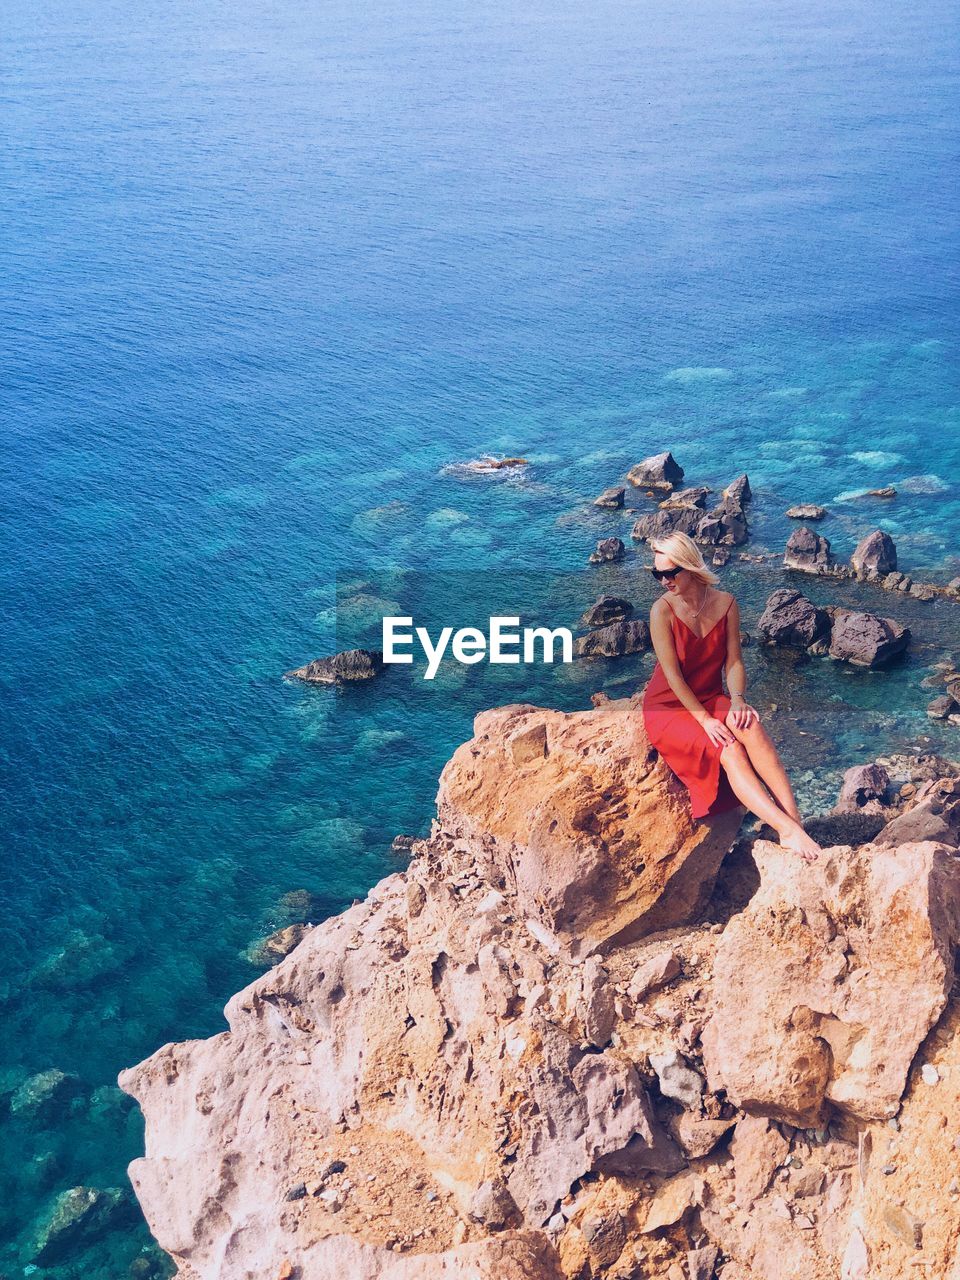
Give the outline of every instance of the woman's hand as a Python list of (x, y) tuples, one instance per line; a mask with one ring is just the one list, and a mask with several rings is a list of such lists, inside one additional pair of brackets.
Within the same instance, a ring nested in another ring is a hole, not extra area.
[(713, 744), (719, 746), (732, 745), (736, 740), (735, 736), (722, 720), (708, 715), (701, 723), (701, 726)]
[(733, 695), (730, 700), (732, 705), (728, 717), (733, 727), (744, 729), (759, 721), (759, 715), (755, 709), (744, 701), (742, 695)]

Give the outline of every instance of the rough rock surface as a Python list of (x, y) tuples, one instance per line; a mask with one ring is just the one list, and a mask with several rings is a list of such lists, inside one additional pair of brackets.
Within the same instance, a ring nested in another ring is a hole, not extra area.
[(285, 673), (288, 678), (297, 678), (311, 683), (338, 684), (370, 679), (379, 674), (384, 668), (382, 652), (363, 649), (355, 649), (341, 652), (334, 655), (313, 660), (302, 667)]
[(628, 482), (637, 487), (672, 490), (683, 481), (684, 469), (678, 465), (669, 450), (659, 454), (651, 456), (634, 465), (627, 474)]
[(771, 644), (806, 648), (820, 640), (826, 639), (830, 635), (831, 619), (825, 610), (816, 606), (796, 589), (780, 588), (771, 593), (766, 602), (764, 612), (758, 622), (758, 631), (762, 640)]
[[(960, 1143), (960, 999), (949, 1001), (960, 906), (957, 847), (939, 839), (830, 849), (812, 866), (767, 841), (738, 840), (711, 901), (703, 899), (737, 821), (709, 829), (690, 822), (683, 794), (643, 741), (638, 701), (599, 699), (595, 710), (567, 715), (526, 705), (488, 710), (444, 770), (431, 837), (414, 843), (409, 869), (382, 879), (361, 903), (308, 931), (290, 954), (227, 1003), (228, 1030), (209, 1039), (167, 1045), (119, 1077), (146, 1113), (146, 1153), (129, 1171), (150, 1226), (185, 1280), (634, 1280), (905, 1280), (919, 1273), (960, 1278), (955, 1141)], [(959, 767), (933, 757), (885, 759), (884, 830), (936, 810), (948, 827), (960, 803)]]
[(639, 517), (632, 527), (631, 536), (634, 541), (651, 541), (674, 532), (683, 532), (694, 538), (705, 514), (697, 508), (684, 506), (667, 508)]
[[(953, 950), (960, 927), (960, 860), (934, 841), (860, 850), (835, 847), (810, 868), (777, 846), (758, 841), (753, 850), (762, 884), (747, 908), (728, 927), (719, 946), (714, 973), (718, 989), (713, 1013), (703, 1033), (704, 1057), (711, 1090), (724, 1089), (735, 1105), (801, 1126), (819, 1125), (827, 1102), (862, 1119), (895, 1115), (915, 1050), (942, 1012), (953, 981)], [(768, 957), (761, 969), (745, 969), (758, 955)]]
[(626, 549), (622, 540), (617, 537), (608, 537), (597, 542), (595, 551), (591, 553), (588, 559), (590, 563), (595, 564), (621, 561), (625, 557)]
[(695, 486), (674, 493), (668, 498), (659, 503), (659, 507), (664, 510), (679, 509), (705, 509), (706, 499), (710, 492), (709, 488), (705, 486)]
[(829, 540), (804, 525), (792, 532), (786, 544), (784, 559), (784, 567), (812, 573), (825, 573), (833, 563)]
[(624, 506), (625, 496), (625, 488), (624, 486), (606, 488), (594, 501), (594, 505), (598, 507), (610, 509), (619, 509)]
[[(734, 810), (705, 825), (691, 822), (686, 794), (646, 741), (639, 697), (608, 702), (590, 711), (567, 714), (520, 703), (481, 713), (475, 720), (475, 737), (457, 750), (441, 774), (437, 804), (440, 829), (462, 839), (484, 842), (505, 872), (523, 914), (580, 949), (628, 932), (648, 931), (687, 919), (710, 892), (719, 863), (733, 841), (743, 811)], [(523, 748), (533, 735), (544, 744), (532, 760)]]
[(853, 812), (858, 811), (881, 812), (890, 786), (890, 779), (887, 770), (881, 765), (873, 763), (866, 765), (855, 766), (845, 771), (841, 790), (836, 806), (837, 812)]
[(827, 509), (817, 504), (798, 504), (789, 508), (784, 514), (789, 518), (803, 520), (818, 520), (824, 518), (827, 514)]
[(888, 533), (880, 530), (875, 530), (860, 541), (851, 558), (852, 566), (858, 573), (884, 575), (897, 570), (897, 554), (894, 542)]
[(651, 643), (648, 624), (643, 619), (617, 621), (598, 627), (575, 641), (574, 652), (577, 657), (614, 657), (646, 651)]
[(600, 596), (585, 612), (580, 619), (580, 624), (585, 627), (595, 628), (607, 625), (612, 622), (625, 620), (631, 617), (634, 611), (633, 603), (624, 598), (605, 594)]
[(872, 667), (881, 665), (904, 651), (909, 643), (911, 631), (893, 619), (880, 617), (869, 613), (835, 608), (829, 650), (831, 657), (850, 662), (855, 665)]

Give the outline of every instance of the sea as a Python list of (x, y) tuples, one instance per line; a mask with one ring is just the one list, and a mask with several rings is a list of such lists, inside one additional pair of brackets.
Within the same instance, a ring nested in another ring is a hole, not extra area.
[[(960, 663), (960, 606), (782, 572), (790, 504), (815, 501), (829, 510), (817, 527), (841, 560), (876, 527), (891, 533), (904, 572), (938, 584), (960, 575), (960, 417), (957, 237), (960, 77), (957, 6), (945, 0), (890, 5), (868, 0), (525, 0), (375, 0), (307, 5), (286, 0), (22, 0), (0, 24), (0, 505), (2, 904), (0, 987), (0, 1275), (79, 1280), (172, 1275), (130, 1194), (126, 1165), (143, 1152), (143, 1119), (116, 1076), (167, 1042), (222, 1032), (225, 1000), (263, 972), (257, 944), (278, 927), (337, 913), (407, 862), (392, 837), (429, 833), (440, 769), (485, 707), (520, 701), (578, 710), (598, 691), (629, 697), (650, 677), (652, 657), (514, 666), (448, 661), (427, 681), (422, 658), (352, 688), (309, 687), (284, 675), (313, 658), (378, 641), (381, 616), (484, 629), (493, 613), (570, 627), (601, 592), (626, 596), (643, 618), (658, 590), (630, 533), (635, 512), (598, 510), (592, 500), (645, 456), (670, 449), (691, 483), (719, 489), (745, 471), (753, 488), (749, 544), (719, 572), (752, 636), (770, 591), (796, 584), (813, 600), (870, 609), (911, 626), (909, 655), (882, 672), (747, 645), (750, 694), (778, 742), (805, 814), (831, 807), (845, 767), (905, 751), (960, 756), (960, 727), (927, 717), (939, 663)], [(73, 1187), (129, 1193), (66, 1231)], [(598, 538), (625, 540), (621, 564), (589, 565)], [(487, 474), (462, 465), (489, 455), (528, 461)], [(656, 509), (642, 490), (629, 491), (628, 508)], [(892, 484), (895, 499), (862, 496)]]

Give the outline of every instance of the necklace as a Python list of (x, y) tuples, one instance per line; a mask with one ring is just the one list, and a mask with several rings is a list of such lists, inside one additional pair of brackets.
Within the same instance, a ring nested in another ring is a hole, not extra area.
[(698, 609), (692, 616), (694, 618), (698, 617), (705, 605), (706, 600), (709, 589), (705, 584), (703, 596), (700, 607)]

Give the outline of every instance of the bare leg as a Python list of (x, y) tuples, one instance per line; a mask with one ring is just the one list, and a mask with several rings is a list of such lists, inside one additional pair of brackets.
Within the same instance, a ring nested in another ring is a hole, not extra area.
[(777, 831), (780, 843), (785, 847), (799, 853), (805, 860), (812, 861), (821, 848), (805, 831), (799, 822), (781, 808), (771, 796), (754, 769), (744, 744), (738, 742), (724, 748), (720, 756), (721, 765), (725, 769), (733, 791), (746, 807)]
[(756, 720), (746, 729), (733, 726), (728, 719), (727, 726), (746, 748), (751, 762), (760, 778), (766, 783), (782, 810), (797, 822), (802, 824), (802, 820), (790, 782), (773, 742), (760, 722)]

